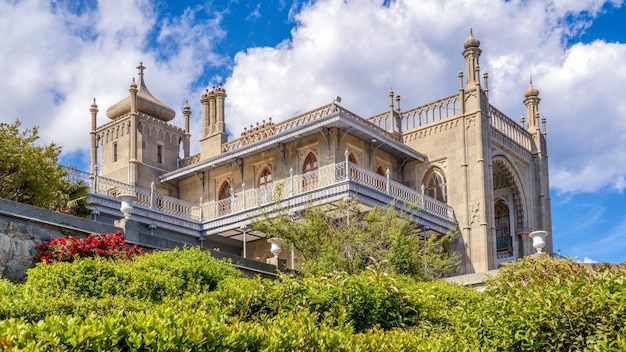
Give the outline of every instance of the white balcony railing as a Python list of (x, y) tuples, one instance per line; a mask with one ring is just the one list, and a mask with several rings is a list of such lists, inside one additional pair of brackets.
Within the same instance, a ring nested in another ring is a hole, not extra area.
[(372, 191), (376, 191), (388, 196), (400, 204), (408, 203), (418, 206), (424, 212), (450, 222), (456, 221), (452, 207), (447, 204), (425, 195), (422, 190), (418, 191), (394, 181), (390, 179), (389, 172), (383, 176), (347, 161), (321, 167), (316, 171), (305, 174), (294, 174), (291, 169), (288, 178), (276, 179), (262, 188), (247, 189), (245, 184), (238, 190), (232, 190), (229, 198), (216, 201), (208, 201), (197, 204), (187, 202), (155, 192), (155, 188), (149, 189), (135, 187), (99, 176), (95, 177), (88, 173), (71, 168), (66, 168), (69, 178), (75, 181), (82, 180), (91, 185), (91, 192), (99, 195), (114, 198), (121, 193), (131, 193), (137, 196), (136, 205), (142, 206), (185, 219), (196, 221), (201, 223), (240, 212), (261, 207), (270, 203), (287, 199), (291, 197), (301, 195), (342, 183), (353, 182)]

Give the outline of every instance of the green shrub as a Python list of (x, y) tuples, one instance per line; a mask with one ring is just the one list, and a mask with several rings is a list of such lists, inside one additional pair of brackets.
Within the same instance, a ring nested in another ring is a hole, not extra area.
[(482, 339), (485, 345), (504, 350), (539, 350), (548, 351), (581, 350), (594, 347), (599, 341), (617, 339), (626, 321), (626, 272), (623, 266), (598, 265), (591, 267), (568, 260), (557, 259), (541, 256), (533, 256), (522, 259), (517, 263), (503, 266), (495, 278), (489, 280), (481, 310), (475, 311), (474, 321), (479, 321), (480, 331), (476, 332)]

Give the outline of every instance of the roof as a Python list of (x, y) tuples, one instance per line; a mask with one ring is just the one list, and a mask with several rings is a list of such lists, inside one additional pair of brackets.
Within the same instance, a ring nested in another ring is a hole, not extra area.
[(426, 160), (426, 156), (399, 142), (395, 135), (379, 127), (334, 103), (332, 103), (306, 113), (287, 120), (277, 124), (268, 126), (266, 130), (258, 130), (259, 136), (249, 134), (223, 144), (224, 153), (218, 155), (164, 174), (159, 179), (163, 182), (184, 178), (196, 173), (232, 163), (236, 158), (243, 158), (257, 153), (275, 148), (279, 145), (294, 141), (304, 136), (320, 133), (324, 133), (330, 128), (334, 127), (343, 129), (348, 134), (369, 142), (377, 148), (402, 159), (414, 160), (422, 162)]

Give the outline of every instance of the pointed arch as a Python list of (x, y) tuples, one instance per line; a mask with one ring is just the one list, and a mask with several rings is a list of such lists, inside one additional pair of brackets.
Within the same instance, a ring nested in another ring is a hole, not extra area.
[(231, 207), (231, 186), (228, 180), (224, 180), (221, 185), (218, 192), (218, 215), (224, 215), (230, 213)]
[(318, 184), (318, 171), (319, 167), (317, 158), (314, 152), (309, 152), (304, 160), (302, 172), (303, 178), (303, 190), (311, 190), (316, 188)]
[(424, 193), (428, 196), (442, 202), (447, 202), (447, 188), (446, 179), (444, 174), (442, 170), (437, 167), (432, 167), (426, 174), (422, 182), (424, 186)]
[[(358, 163), (356, 157), (353, 152), (350, 152), (348, 156), (348, 159), (349, 163), (353, 164), (357, 167)], [(351, 167), (350, 168), (350, 177), (354, 179), (358, 179), (359, 173), (355, 166), (355, 168)]]
[(511, 206), (512, 206), (513, 216), (515, 216), (515, 221), (514, 223), (517, 229), (520, 229), (528, 227), (526, 221), (527, 210), (525, 193), (523, 189), (523, 185), (520, 181), (519, 174), (507, 158), (501, 155), (499, 155), (492, 158), (493, 181), (494, 189), (497, 189), (503, 187), (509, 187), (513, 198)]
[(266, 203), (271, 201), (273, 186), (273, 175), (271, 170), (269, 166), (264, 166), (260, 172), (258, 176), (258, 181), (259, 201), (262, 203)]
[(387, 177), (386, 171), (381, 164), (377, 166), (376, 173), (384, 178), (380, 179), (382, 178), (377, 178), (376, 181), (376, 188), (382, 192), (386, 192), (387, 185), (387, 181), (386, 177)]

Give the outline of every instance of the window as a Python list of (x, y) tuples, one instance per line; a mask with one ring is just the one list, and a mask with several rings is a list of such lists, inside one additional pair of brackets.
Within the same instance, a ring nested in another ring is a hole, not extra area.
[(259, 201), (262, 203), (266, 203), (271, 201), (272, 191), (272, 187), (273, 177), (270, 169), (266, 166), (261, 170), (259, 177), (258, 185), (259, 193)]
[(359, 175), (358, 170), (355, 166), (358, 165), (356, 158), (352, 152), (351, 152), (348, 157), (349, 163), (354, 164), (354, 166), (352, 165), (350, 165), (350, 178), (357, 179)]
[(114, 142), (113, 145), (113, 162), (116, 162), (118, 159), (118, 147), (117, 142)]
[(218, 197), (218, 215), (224, 215), (230, 213), (231, 207), (231, 187), (228, 181), (224, 181), (221, 186), (219, 190)]
[(314, 153), (310, 152), (306, 157), (304, 161), (303, 170), (303, 190), (311, 190), (317, 187), (318, 181), (318, 162), (316, 157)]
[(447, 202), (447, 192), (445, 178), (442, 171), (438, 168), (434, 168), (430, 171), (429, 171), (424, 180), (425, 189), (424, 191), (426, 195), (442, 202)]
[(495, 217), (496, 239), (497, 257), (506, 257), (513, 256), (512, 238), (510, 228), (510, 214), (508, 205), (503, 201), (499, 200), (495, 206)]
[(159, 144), (157, 146), (157, 162), (160, 164), (164, 163), (163, 162), (163, 146)]
[(381, 191), (386, 192), (386, 182), (387, 184), (386, 177), (386, 172), (383, 167), (380, 164), (375, 172), (386, 179), (382, 180), (379, 178), (376, 179), (376, 188)]

